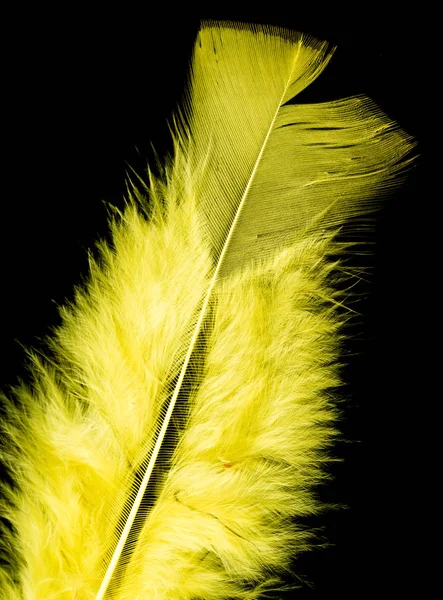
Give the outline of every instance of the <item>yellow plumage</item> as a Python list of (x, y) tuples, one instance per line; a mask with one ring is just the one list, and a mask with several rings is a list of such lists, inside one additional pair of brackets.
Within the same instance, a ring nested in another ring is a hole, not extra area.
[(88, 287), (77, 290), (74, 304), (62, 309), (63, 322), (51, 341), (52, 360), (32, 359), (33, 386), (18, 388), (14, 402), (6, 400), (2, 456), (16, 486), (2, 485), (1, 513), (14, 529), (4, 528), (1, 541), (13, 567), (0, 570), (0, 600), (144, 600), (256, 598), (279, 585), (279, 577), (295, 554), (309, 546), (309, 533), (301, 529), (296, 519), (322, 509), (311, 491), (324, 476), (322, 466), (334, 436), (335, 411), (330, 392), (339, 384), (339, 341), (346, 315), (339, 308), (343, 299), (330, 281), (347, 246), (334, 236), (345, 221), (368, 214), (408, 164), (412, 142), (367, 99), (360, 97), (314, 105), (296, 105), (290, 101), (319, 75), (331, 57), (326, 44), (285, 30), (228, 23), (203, 23), (195, 48), (190, 89), (174, 135), (176, 151), (161, 180), (149, 174), (149, 203), (132, 187), (126, 209), (112, 221), (112, 247), (102, 244), (100, 261), (92, 264)]

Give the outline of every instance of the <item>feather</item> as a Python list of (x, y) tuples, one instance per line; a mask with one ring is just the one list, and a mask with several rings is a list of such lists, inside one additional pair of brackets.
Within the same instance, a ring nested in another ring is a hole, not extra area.
[(129, 186), (127, 207), (111, 219), (112, 244), (100, 243), (100, 260), (91, 260), (88, 285), (77, 289), (73, 304), (61, 308), (62, 323), (50, 341), (51, 358), (30, 353), (32, 384), (18, 386), (12, 400), (4, 397), (5, 414), (1, 455), (11, 478), (2, 484), (1, 515), (11, 525), (2, 527), (2, 550), (6, 559), (0, 570), (1, 600), (197, 599), (257, 598), (281, 585), (281, 573), (290, 567), (291, 557), (311, 546), (311, 533), (302, 528), (300, 518), (322, 510), (313, 490), (324, 479), (328, 450), (337, 435), (334, 391), (340, 383), (340, 346), (348, 299), (332, 284), (349, 245), (336, 235), (346, 223), (363, 225), (382, 197), (403, 179), (414, 142), (366, 98), (360, 96), (319, 104), (295, 104), (292, 100), (322, 72), (333, 55), (327, 43), (278, 28), (229, 23), (204, 22), (196, 41), (187, 96), (174, 126), (174, 155), (159, 178), (148, 172), (148, 185)]

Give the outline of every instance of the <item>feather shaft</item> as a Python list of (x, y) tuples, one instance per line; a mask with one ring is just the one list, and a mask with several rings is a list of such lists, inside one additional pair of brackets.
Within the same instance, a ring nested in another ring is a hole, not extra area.
[(293, 71), (298, 59), (302, 42), (300, 38), (295, 51), (291, 68), (275, 111), (261, 146), (258, 150), (258, 154), (233, 217), (210, 281), (196, 325), (173, 393), (166, 412), (148, 464), (133, 504), (101, 586), (95, 600), (102, 600), (105, 596), (106, 592), (119, 561), (138, 512), (145, 492), (148, 485), (176, 404), (192, 354), (194, 350), (202, 325), (206, 317), (208, 307), (223, 264), (224, 259), (244, 205), (272, 131), (280, 109), (285, 98), (293, 78)]

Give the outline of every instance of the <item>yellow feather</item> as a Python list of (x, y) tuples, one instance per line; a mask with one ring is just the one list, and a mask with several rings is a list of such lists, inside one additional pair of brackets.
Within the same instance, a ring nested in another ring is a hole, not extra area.
[(286, 30), (233, 23), (203, 22), (195, 47), (189, 91), (174, 133), (175, 151), (162, 179), (149, 175), (149, 202), (132, 186), (126, 209), (111, 222), (112, 247), (102, 243), (100, 260), (92, 263), (88, 286), (77, 290), (74, 303), (62, 309), (62, 323), (50, 343), (54, 358), (45, 360), (32, 356), (33, 385), (17, 388), (14, 401), (4, 400), (7, 413), (1, 454), (15, 485), (2, 484), (1, 514), (14, 528), (4, 528), (2, 544), (7, 554), (18, 557), (18, 570), (0, 567), (1, 600), (132, 600), (253, 599), (281, 585), (281, 576), (296, 554), (309, 547), (312, 535), (301, 527), (299, 519), (322, 509), (312, 490), (325, 476), (323, 466), (336, 433), (332, 392), (339, 385), (340, 339), (346, 318), (342, 295), (331, 283), (349, 244), (337, 241), (336, 232), (347, 222), (364, 218), (399, 180), (411, 160), (412, 140), (363, 96), (319, 104), (296, 105), (291, 100), (319, 75), (333, 56), (326, 43)]

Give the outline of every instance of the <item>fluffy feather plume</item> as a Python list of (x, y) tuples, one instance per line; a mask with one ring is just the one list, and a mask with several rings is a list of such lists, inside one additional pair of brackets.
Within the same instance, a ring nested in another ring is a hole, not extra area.
[(336, 242), (336, 232), (345, 222), (370, 213), (385, 193), (402, 178), (413, 143), (366, 98), (356, 97), (322, 104), (298, 105), (290, 101), (319, 75), (332, 57), (325, 44), (300, 34), (274, 28), (207, 22), (202, 25), (195, 47), (189, 91), (175, 134), (175, 153), (160, 179), (149, 173), (148, 199), (132, 186), (125, 210), (111, 221), (112, 245), (100, 244), (100, 260), (92, 262), (88, 285), (77, 290), (74, 304), (61, 309), (63, 322), (51, 341), (52, 359), (31, 355), (32, 385), (22, 385), (6, 403), (1, 454), (11, 479), (2, 485), (1, 514), (4, 520), (0, 580), (1, 600), (193, 600), (252, 599), (279, 585), (280, 576), (294, 555), (310, 546), (310, 537), (296, 519), (321, 510), (312, 489), (324, 476), (322, 467), (335, 434), (332, 392), (339, 384), (339, 344), (346, 315), (340, 308), (342, 298), (331, 282), (346, 244)]

